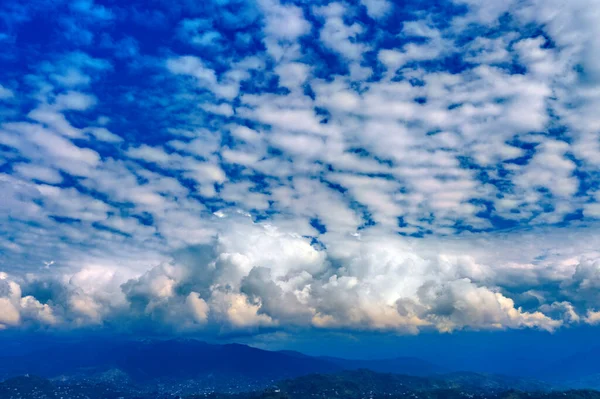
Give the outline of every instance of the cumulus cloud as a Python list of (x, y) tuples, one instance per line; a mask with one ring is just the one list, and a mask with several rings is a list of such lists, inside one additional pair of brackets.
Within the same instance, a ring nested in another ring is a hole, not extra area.
[(591, 324), (592, 325), (596, 325), (600, 323), (600, 312), (598, 312), (590, 310), (587, 314), (585, 319), (587, 323)]
[[(493, 257), (493, 248), (506, 240), (519, 240), (521, 246), (512, 250), (517, 263), (522, 256), (521, 247), (530, 249), (536, 237), (522, 235), (503, 237), (488, 236), (469, 256), (464, 254), (468, 239), (440, 243), (436, 241), (420, 241), (417, 247), (401, 237), (392, 238), (379, 235), (364, 235), (359, 238), (343, 239), (337, 235), (323, 237), (327, 250), (313, 246), (309, 239), (267, 224), (257, 224), (241, 216), (225, 215), (214, 242), (181, 251), (163, 263), (137, 275), (127, 275), (114, 268), (90, 266), (72, 275), (65, 274), (59, 289), (46, 294), (46, 305), (31, 296), (22, 296), (21, 287), (3, 275), (3, 326), (19, 326), (26, 320), (48, 325), (89, 326), (119, 323), (123, 326), (152, 325), (159, 331), (256, 331), (262, 328), (325, 328), (392, 331), (410, 333), (433, 329), (443, 332), (470, 329), (536, 328), (552, 331), (563, 325), (583, 322), (596, 324), (595, 312), (587, 309), (597, 303), (587, 264), (571, 263), (564, 278), (549, 273), (560, 273), (563, 266), (559, 260), (570, 257), (569, 253), (557, 253), (551, 263), (532, 269), (534, 280), (542, 280), (546, 291), (539, 294), (551, 299), (559, 294), (568, 301), (552, 302), (532, 308), (527, 304), (520, 305), (510, 297), (512, 290), (493, 284), (510, 278), (516, 268), (530, 268), (528, 264), (504, 263)], [(41, 296), (40, 280), (23, 282), (25, 289)], [(531, 287), (540, 290), (538, 281), (529, 281), (518, 287), (524, 291)], [(440, 256), (437, 244), (445, 248)]]
[(13, 280), (4, 272), (0, 272), (0, 330), (25, 324), (32, 323), (38, 323), (42, 325), (52, 325), (57, 323), (57, 319), (53, 312), (53, 309), (47, 304), (40, 303), (37, 299), (30, 295), (22, 296), (21, 286)]
[[(373, 330), (415, 333), (426, 330), (536, 328), (551, 331), (566, 325), (598, 323), (600, 275), (597, 235), (600, 206), (597, 166), (600, 161), (599, 76), (597, 18), (600, 8), (593, 2), (448, 0), (447, 7), (431, 9), (424, 4), (402, 6), (385, 0), (365, 0), (360, 3), (228, 0), (172, 9), (160, 3), (143, 15), (125, 5), (121, 11), (86, 0), (50, 10), (44, 2), (0, 10), (9, 21), (10, 36), (27, 30), (37, 14), (50, 13), (65, 25), (41, 47), (32, 37), (9, 47), (2, 65), (0, 144), (0, 222), (7, 232), (0, 236), (0, 328), (141, 328), (166, 332), (245, 333), (287, 328)], [(127, 24), (144, 25), (148, 38), (118, 30)]]

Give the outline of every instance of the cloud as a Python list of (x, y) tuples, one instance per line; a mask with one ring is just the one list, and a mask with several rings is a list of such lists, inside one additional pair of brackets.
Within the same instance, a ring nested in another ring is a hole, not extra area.
[(186, 303), (189, 307), (195, 321), (199, 323), (205, 323), (208, 317), (209, 307), (203, 299), (199, 297), (199, 294), (194, 292), (190, 292), (186, 299)]
[(16, 282), (10, 279), (8, 275), (2, 272), (0, 275), (0, 330), (21, 325), (23, 323), (28, 323), (32, 322), (44, 325), (52, 325), (57, 323), (57, 319), (53, 313), (52, 308), (46, 304), (41, 304), (38, 300), (31, 296), (22, 296), (21, 286)]
[(10, 99), (14, 97), (14, 95), (13, 91), (1, 85), (0, 86), (0, 100), (5, 100)]
[[(563, 326), (597, 322), (599, 276), (597, 244), (600, 196), (597, 168), (600, 157), (598, 108), (597, 5), (588, 0), (570, 2), (449, 0), (443, 8), (414, 3), (397, 14), (397, 5), (383, 0), (318, 3), (234, 0), (181, 5), (156, 4), (143, 12), (128, 4), (118, 8), (89, 1), (57, 4), (56, 10), (37, 2), (2, 11), (10, 21), (7, 57), (1, 57), (3, 114), (0, 126), (0, 222), (7, 229), (0, 239), (0, 328), (102, 328), (179, 334), (192, 332), (212, 335), (294, 329), (331, 329), (406, 332), (530, 328), (552, 331)], [(55, 27), (47, 38), (20, 36), (41, 14)]]
[[(20, 288), (6, 289), (6, 326), (20, 325), (19, 315), (28, 314), (31, 319), (50, 324), (58, 322), (53, 315), (60, 314), (62, 324), (73, 326), (121, 323), (124, 327), (150, 323), (159, 331), (195, 331), (208, 333), (217, 329), (254, 331), (263, 327), (292, 328), (336, 328), (414, 333), (434, 329), (443, 332), (468, 329), (536, 328), (552, 331), (565, 324), (584, 322), (595, 323), (592, 310), (585, 317), (581, 312), (596, 301), (586, 266), (572, 265), (566, 277), (553, 277), (548, 270), (563, 267), (558, 260), (570, 255), (562, 252), (548, 264), (532, 269), (534, 278), (545, 283), (523, 281), (518, 288), (546, 286), (548, 299), (559, 294), (568, 301), (547, 303), (536, 310), (526, 310), (509, 297), (511, 290), (506, 291), (494, 284), (510, 277), (517, 267), (523, 268), (527, 265), (497, 263), (492, 249), (507, 239), (517, 240), (526, 248), (536, 241), (533, 236), (487, 237), (488, 241), (464, 256), (465, 245), (470, 246), (469, 240), (419, 243), (420, 248), (411, 247), (409, 240), (368, 234), (348, 241), (336, 235), (323, 237), (327, 250), (314, 248), (308, 239), (265, 224), (257, 224), (239, 216), (229, 215), (220, 220), (220, 232), (211, 244), (187, 249), (163, 263), (137, 275), (124, 275), (116, 268), (89, 266), (70, 276), (65, 275), (62, 289), (51, 295), (48, 304), (42, 304), (31, 296), (20, 299)], [(520, 248), (513, 248), (510, 253), (519, 258), (524, 258)], [(437, 245), (444, 246), (444, 255), (438, 255)], [(23, 310), (14, 311), (15, 303), (22, 303)], [(36, 285), (30, 281), (25, 284), (27, 290)]]
[(391, 3), (386, 0), (362, 0), (361, 2), (366, 8), (368, 13), (371, 17), (376, 19), (384, 16), (389, 13), (392, 7)]
[(310, 29), (310, 25), (303, 16), (303, 12), (300, 7), (293, 5), (283, 5), (276, 1), (262, 0), (260, 3), (262, 8), (265, 10), (266, 17), (264, 33), (268, 35), (272, 36), (280, 40), (295, 40), (301, 36), (307, 34)]
[(587, 314), (585, 319), (587, 323), (591, 324), (592, 325), (596, 325), (600, 323), (600, 312), (593, 311), (589, 310)]
[(363, 27), (357, 22), (350, 25), (346, 24), (343, 19), (346, 12), (345, 6), (341, 3), (335, 3), (316, 8), (315, 13), (325, 19), (325, 21), (319, 36), (322, 43), (329, 48), (350, 60), (359, 61), (362, 57), (363, 52), (367, 49), (366, 45), (360, 42), (357, 38), (363, 31)]

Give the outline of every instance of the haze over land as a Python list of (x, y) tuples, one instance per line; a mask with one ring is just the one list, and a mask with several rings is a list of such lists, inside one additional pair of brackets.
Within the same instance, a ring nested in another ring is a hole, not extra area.
[(450, 0), (405, 2), (386, 0), (324, 1), (258, 0), (156, 1), (33, 0), (25, 2), (0, 2), (0, 346), (5, 354), (23, 352), (23, 342), (73, 340), (166, 340), (192, 337), (216, 343), (243, 343), (270, 350), (295, 350), (312, 355), (364, 359), (416, 358), (450, 371), (509, 372), (522, 377), (546, 362), (571, 380), (596, 376), (593, 362), (600, 319), (600, 3), (596, 0)]
[(600, 388), (600, 367), (596, 360), (600, 354), (599, 348), (567, 358), (553, 364), (529, 362), (525, 373), (515, 370), (509, 375), (492, 374), (448, 368), (414, 357), (399, 357), (375, 360), (364, 360), (311, 356), (295, 351), (267, 351), (239, 344), (217, 345), (194, 340), (126, 340), (125, 339), (68, 340), (36, 343), (31, 342), (19, 352), (0, 356), (0, 398), (34, 398), (155, 398), (205, 397), (238, 399), (272, 397), (305, 399), (309, 397), (332, 398), (396, 397), (431, 398), (501, 398), (600, 397), (600, 392), (590, 390)]

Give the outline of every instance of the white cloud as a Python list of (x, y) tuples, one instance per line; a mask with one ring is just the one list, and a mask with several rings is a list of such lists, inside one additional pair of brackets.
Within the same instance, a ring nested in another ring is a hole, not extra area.
[(128, 149), (128, 154), (131, 158), (138, 159), (148, 162), (160, 164), (166, 164), (170, 162), (171, 158), (162, 148), (151, 147), (147, 145), (143, 145), (139, 147)]
[(74, 92), (72, 91), (65, 94), (58, 95), (55, 99), (55, 104), (58, 109), (61, 110), (65, 109), (70, 110), (84, 111), (92, 106), (96, 103), (95, 97), (85, 94), (78, 92)]
[[(0, 99), (8, 100), (0, 131), (0, 224), (10, 227), (0, 241), (0, 267), (11, 274), (0, 274), (0, 328), (39, 325), (79, 326), (145, 322), (168, 331), (256, 331), (261, 328), (341, 328), (415, 333), (425, 330), (536, 328), (547, 330), (583, 322), (597, 324), (600, 282), (597, 225), (600, 214), (597, 174), (600, 152), (598, 108), (600, 104), (597, 20), (599, 8), (588, 0), (569, 2), (455, 0), (469, 9), (465, 15), (430, 15), (420, 11), (393, 33), (386, 30), (393, 5), (385, 0), (363, 0), (359, 8), (336, 2), (321, 6), (267, 0), (259, 2), (246, 22), (243, 15), (179, 21), (177, 46), (149, 52), (140, 37), (129, 40), (135, 51), (115, 52), (115, 64), (80, 53), (52, 54), (28, 75), (0, 86)], [(86, 0), (72, 5), (81, 20), (109, 21), (116, 15), (108, 8)], [(508, 31), (466, 39), (465, 27), (499, 29), (498, 18), (509, 13)], [(35, 287), (52, 284), (52, 300), (41, 301)], [(80, 40), (94, 45), (98, 38), (86, 30)], [(112, 87), (130, 74), (144, 77)], [(528, 35), (530, 23), (540, 28), (532, 38)], [(177, 54), (182, 45), (193, 55)]]
[(14, 97), (14, 95), (13, 91), (7, 88), (2, 85), (0, 85), (0, 100), (6, 100)]
[(46, 304), (41, 304), (38, 300), (31, 296), (22, 297), (21, 286), (10, 278), (6, 273), (0, 272), (0, 330), (10, 327), (18, 326), (22, 323), (39, 323), (43, 325), (52, 325), (57, 323), (57, 319), (54, 314), (52, 308)]
[(168, 59), (166, 66), (171, 73), (178, 75), (187, 75), (195, 78), (199, 87), (209, 90), (217, 96), (227, 99), (233, 99), (238, 95), (239, 89), (239, 83), (235, 77), (235, 75), (230, 78), (225, 77), (222, 79), (218, 79), (215, 71), (205, 66), (200, 58), (190, 55)]
[(368, 14), (373, 18), (377, 19), (382, 17), (386, 15), (392, 8), (392, 4), (386, 0), (361, 0), (361, 2), (367, 9)]
[(293, 5), (281, 5), (278, 0), (261, 0), (259, 3), (264, 10), (266, 15), (266, 25), (264, 29), (266, 34), (277, 39), (291, 40), (295, 40), (299, 37), (308, 33), (310, 29), (310, 25), (303, 16), (303, 12), (300, 7)]
[(600, 324), (600, 312), (592, 311), (594, 310), (589, 310), (586, 316), (585, 320), (588, 324), (595, 325)]
[(54, 169), (34, 164), (29, 164), (21, 163), (13, 166), (13, 170), (25, 178), (33, 180), (38, 180), (47, 183), (53, 184), (57, 184), (61, 182), (62, 178), (60, 174)]
[(186, 302), (189, 307), (196, 322), (201, 323), (205, 323), (208, 317), (209, 307), (203, 299), (199, 297), (199, 294), (195, 292), (191, 292), (186, 298)]
[(278, 65), (275, 70), (279, 77), (281, 85), (288, 88), (292, 90), (300, 88), (306, 81), (308, 77), (310, 70), (310, 66), (300, 63), (295, 62), (291, 63), (283, 64)]
[(315, 9), (315, 13), (321, 16), (326, 20), (320, 32), (320, 39), (324, 45), (350, 60), (358, 61), (362, 58), (363, 52), (367, 49), (366, 45), (356, 39), (363, 31), (363, 27), (357, 22), (350, 25), (346, 24), (343, 19), (346, 12), (345, 6), (341, 3), (333, 3), (326, 6), (319, 7)]
[(121, 137), (111, 132), (107, 129), (103, 127), (92, 127), (87, 129), (86, 128), (86, 132), (97, 140), (109, 143), (119, 143), (123, 141)]

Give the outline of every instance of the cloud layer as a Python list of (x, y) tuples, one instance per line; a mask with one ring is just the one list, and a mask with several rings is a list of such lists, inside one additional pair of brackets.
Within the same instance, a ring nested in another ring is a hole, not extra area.
[(1, 5), (0, 45), (7, 49), (0, 59), (0, 328), (65, 329), (80, 328), (217, 335), (296, 329), (378, 330), (411, 333), (427, 330), (537, 328), (551, 331), (566, 325), (600, 322), (600, 256), (598, 250), (600, 127), (599, 5), (594, 1), (505, 1), (449, 0), (436, 5), (406, 5), (384, 0), (321, 2), (219, 0), (176, 6), (158, 1), (152, 9), (136, 2), (118, 6), (88, 1)]

